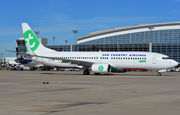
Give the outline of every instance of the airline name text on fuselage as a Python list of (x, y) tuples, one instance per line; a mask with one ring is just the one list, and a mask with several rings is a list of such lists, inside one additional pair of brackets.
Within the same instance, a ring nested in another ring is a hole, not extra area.
[(147, 55), (145, 54), (102, 54), (102, 56), (140, 56), (145, 57)]

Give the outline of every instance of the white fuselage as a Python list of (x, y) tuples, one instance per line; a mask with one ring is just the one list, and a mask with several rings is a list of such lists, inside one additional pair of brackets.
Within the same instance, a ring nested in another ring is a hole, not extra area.
[(31, 62), (27, 64), (23, 64), (23, 65), (34, 68), (39, 68), (44, 66), (44, 64), (34, 62), (33, 60), (32, 62)]
[(114, 68), (120, 70), (158, 70), (165, 69), (173, 67), (177, 65), (177, 62), (171, 59), (166, 58), (169, 56), (157, 53), (145, 52), (55, 52), (57, 53), (51, 52), (49, 52), (45, 54), (39, 54), (40, 56), (56, 58), (55, 60), (53, 59), (49, 59), (36, 57), (32, 57), (31, 59), (37, 62), (47, 65), (55, 66), (68, 67), (78, 67), (78, 65), (69, 63), (62, 63), (62, 60), (59, 59), (73, 60), (96, 63), (109, 64)]

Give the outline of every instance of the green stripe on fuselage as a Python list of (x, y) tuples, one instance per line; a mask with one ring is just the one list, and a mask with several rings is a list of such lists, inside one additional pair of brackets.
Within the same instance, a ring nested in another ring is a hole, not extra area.
[(115, 68), (116, 67), (111, 66), (111, 70), (119, 70)]
[(140, 63), (146, 62), (146, 60), (139, 60)]

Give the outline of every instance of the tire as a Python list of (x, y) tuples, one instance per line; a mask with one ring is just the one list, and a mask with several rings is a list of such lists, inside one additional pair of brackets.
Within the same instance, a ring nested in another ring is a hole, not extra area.
[(159, 72), (158, 71), (157, 76), (161, 76), (161, 73)]
[(84, 76), (85, 75), (89, 75), (91, 73), (88, 71), (83, 71)]
[(100, 75), (100, 73), (94, 73), (94, 75)]

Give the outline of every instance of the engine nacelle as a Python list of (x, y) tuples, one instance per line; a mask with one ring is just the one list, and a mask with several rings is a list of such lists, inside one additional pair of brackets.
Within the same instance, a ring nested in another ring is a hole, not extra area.
[(112, 70), (111, 68), (111, 72), (116, 73), (125, 73), (127, 71), (125, 70)]
[(97, 63), (99, 64), (93, 64), (91, 67), (92, 72), (99, 73), (105, 73), (110, 72), (111, 66), (108, 64), (103, 64)]

